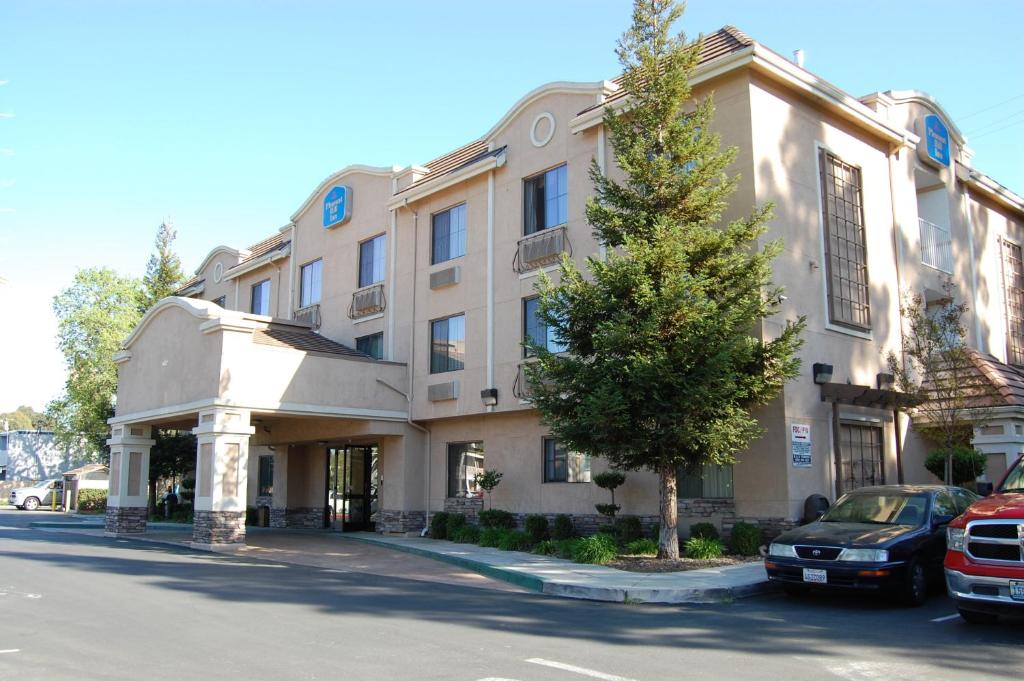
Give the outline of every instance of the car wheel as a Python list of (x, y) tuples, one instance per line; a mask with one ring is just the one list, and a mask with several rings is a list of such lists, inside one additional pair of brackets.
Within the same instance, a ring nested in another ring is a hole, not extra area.
[(783, 586), (783, 590), (786, 595), (792, 597), (801, 597), (806, 595), (809, 593), (809, 589), (806, 585), (786, 583)]
[(959, 616), (966, 622), (970, 624), (990, 624), (995, 622), (998, 618), (998, 616), (993, 614), (969, 610), (958, 608)]
[(24, 502), (23, 507), (25, 510), (32, 511), (37, 510), (40, 504), (38, 499), (35, 497), (28, 497)]
[(919, 560), (914, 559), (907, 565), (902, 597), (904, 604), (909, 607), (918, 607), (924, 604), (928, 596), (928, 579), (924, 567)]

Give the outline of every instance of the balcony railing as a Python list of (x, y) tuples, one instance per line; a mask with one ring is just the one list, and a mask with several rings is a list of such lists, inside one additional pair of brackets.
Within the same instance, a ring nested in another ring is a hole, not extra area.
[(514, 268), (518, 273), (522, 273), (559, 262), (562, 252), (572, 255), (572, 247), (567, 235), (566, 226), (562, 226), (541, 230), (524, 238), (519, 241), (513, 264)]
[(386, 306), (386, 302), (383, 283), (379, 283), (358, 290), (353, 293), (352, 300), (348, 312), (348, 316), (353, 319), (356, 319), (378, 313), (383, 312)]
[(317, 303), (300, 308), (295, 311), (293, 317), (295, 321), (309, 324), (314, 331), (321, 327), (321, 323), (320, 304)]
[(949, 228), (941, 226), (919, 217), (919, 224), (922, 258), (922, 263), (947, 273), (951, 274), (953, 269), (953, 262), (951, 236)]

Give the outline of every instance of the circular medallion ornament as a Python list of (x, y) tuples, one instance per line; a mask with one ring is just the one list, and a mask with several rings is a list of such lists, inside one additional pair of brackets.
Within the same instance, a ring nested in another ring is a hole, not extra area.
[(532, 144), (536, 147), (542, 147), (549, 143), (553, 136), (555, 131), (555, 117), (549, 112), (543, 112), (536, 117), (531, 125), (530, 136)]
[(220, 283), (222, 279), (224, 270), (223, 263), (217, 262), (215, 265), (213, 272), (213, 278), (215, 283)]

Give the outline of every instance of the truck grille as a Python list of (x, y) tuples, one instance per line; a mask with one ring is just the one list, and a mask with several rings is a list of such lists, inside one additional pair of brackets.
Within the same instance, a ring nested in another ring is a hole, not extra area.
[(965, 544), (967, 556), (980, 561), (1017, 564), (1024, 563), (1024, 525), (1014, 520), (982, 520), (968, 523), (966, 530)]

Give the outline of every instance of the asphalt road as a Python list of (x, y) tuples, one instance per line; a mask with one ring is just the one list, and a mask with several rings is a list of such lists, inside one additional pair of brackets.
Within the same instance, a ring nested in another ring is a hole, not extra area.
[(29, 528), (26, 522), (40, 517), (0, 508), (0, 679), (7, 681), (45, 679), (106, 679), (329, 680), (587, 681), (722, 679), (863, 680), (893, 679), (920, 680), (1017, 678), (1024, 667), (1024, 624), (1016, 622), (980, 627), (962, 623), (946, 597), (935, 595), (923, 609), (902, 609), (860, 597), (818, 597), (794, 600), (776, 596), (714, 606), (647, 606), (583, 602), (519, 593), (229, 557)]

